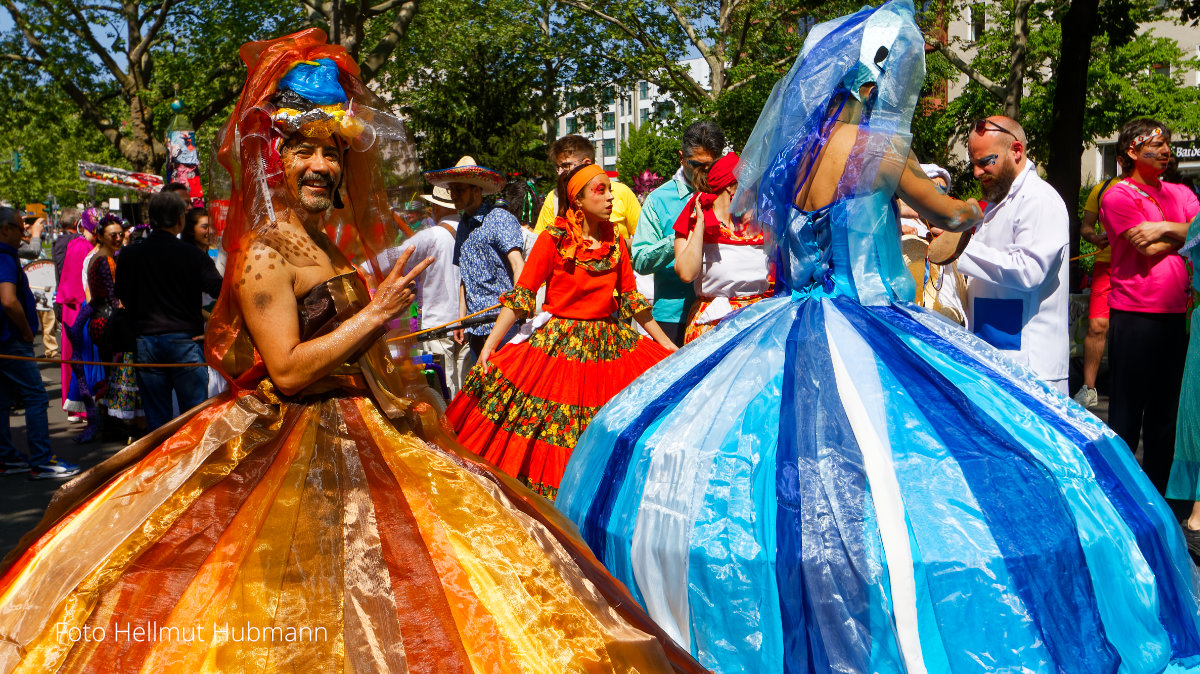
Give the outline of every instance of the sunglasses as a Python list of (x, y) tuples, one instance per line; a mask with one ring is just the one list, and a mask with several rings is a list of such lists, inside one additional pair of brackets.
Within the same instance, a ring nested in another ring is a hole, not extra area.
[(969, 163), (981, 169), (992, 166), (996, 163), (999, 155), (997, 154), (991, 154), (974, 160), (968, 159)]
[(983, 135), (990, 130), (998, 131), (1009, 135), (1016, 139), (1016, 135), (998, 124), (988, 119), (984, 118), (973, 123), (972, 128), (975, 134), (979, 135)]

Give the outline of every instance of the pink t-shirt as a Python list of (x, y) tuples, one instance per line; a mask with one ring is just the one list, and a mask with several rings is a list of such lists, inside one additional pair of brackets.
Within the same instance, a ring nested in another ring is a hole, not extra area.
[(1174, 251), (1150, 256), (1142, 255), (1131, 243), (1121, 237), (1124, 232), (1144, 222), (1162, 221), (1175, 222), (1190, 222), (1200, 210), (1200, 201), (1185, 186), (1161, 181), (1157, 187), (1123, 180), (1111, 187), (1102, 195), (1099, 218), (1106, 231), (1112, 251), (1110, 307), (1114, 309), (1150, 313), (1182, 313), (1186, 311), (1189, 281), (1184, 259)]

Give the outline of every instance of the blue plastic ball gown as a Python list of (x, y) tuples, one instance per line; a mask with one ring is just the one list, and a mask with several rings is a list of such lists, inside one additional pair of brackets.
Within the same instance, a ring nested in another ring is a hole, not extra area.
[[(892, 195), (910, 145), (909, 126), (923, 77), (923, 45), (910, 0), (896, 1), (815, 27), (791, 73), (777, 85), (748, 145), (738, 182), (774, 240), (780, 293), (741, 311), (643, 376), (603, 408), (574, 449), (557, 501), (613, 575), (628, 585), (658, 623), (709, 667), (721, 672), (1077, 672), (1082, 673), (1183, 671), (1200, 660), (1197, 576), (1176, 522), (1121, 440), (1098, 420), (978, 339), (912, 304), (914, 285), (902, 264)], [(799, 211), (792, 203), (832, 125), (833, 110), (865, 81), (878, 86), (864, 102), (858, 143), (843, 174), (839, 200), (816, 211)]]

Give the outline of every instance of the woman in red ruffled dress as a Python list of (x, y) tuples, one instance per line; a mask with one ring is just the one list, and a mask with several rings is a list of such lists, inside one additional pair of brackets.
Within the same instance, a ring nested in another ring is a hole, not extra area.
[[(609, 219), (613, 199), (610, 180), (597, 165), (586, 164), (558, 178), (560, 213), (554, 224), (538, 236), (514, 290), (501, 296), (502, 310), (468, 380), (447, 411), (460, 442), (548, 498), (553, 499), (577, 439), (600, 408), (638, 376), (677, 348), (651, 317), (650, 304), (636, 289), (627, 243), (616, 235)], [(497, 352), (497, 345), (516, 320), (535, 313), (535, 294), (541, 285), (547, 285), (543, 308), (528, 339), (519, 336)], [(641, 336), (624, 321), (633, 316), (653, 339)]]

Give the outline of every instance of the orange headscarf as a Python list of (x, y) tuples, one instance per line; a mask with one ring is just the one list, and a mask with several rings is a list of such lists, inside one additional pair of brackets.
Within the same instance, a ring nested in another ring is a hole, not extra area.
[(564, 258), (582, 261), (604, 259), (611, 254), (614, 243), (614, 230), (610, 222), (608, 227), (603, 228), (598, 238), (600, 245), (595, 248), (589, 248), (583, 241), (583, 223), (585, 215), (573, 205), (573, 198), (581, 192), (591, 180), (606, 173), (599, 165), (588, 164), (576, 172), (569, 181), (567, 187), (567, 203), (564, 215), (557, 219), (558, 227), (566, 232), (560, 241), (559, 249)]

